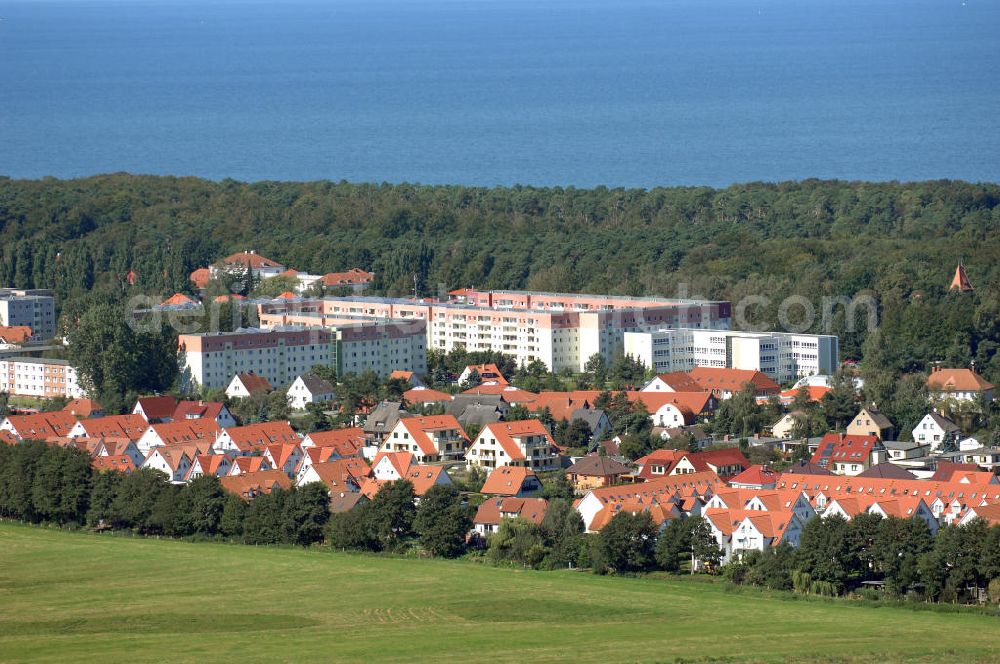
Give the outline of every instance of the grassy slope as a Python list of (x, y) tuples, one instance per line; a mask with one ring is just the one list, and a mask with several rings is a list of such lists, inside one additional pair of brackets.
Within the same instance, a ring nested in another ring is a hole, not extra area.
[(495, 661), (667, 661), (683, 658), (868, 661), (938, 661), (958, 656), (963, 662), (1000, 658), (987, 642), (1000, 628), (998, 618), (727, 594), (716, 586), (691, 582), (603, 578), (586, 574), (515, 571), (441, 561), (385, 559), (321, 552), (133, 539), (60, 532), (0, 524), (0, 661), (197, 661), (415, 661), (462, 662), (486, 658)]

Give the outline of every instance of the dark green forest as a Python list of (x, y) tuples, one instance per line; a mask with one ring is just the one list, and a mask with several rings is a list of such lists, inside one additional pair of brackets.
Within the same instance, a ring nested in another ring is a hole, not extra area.
[[(895, 372), (919, 372), (935, 359), (962, 366), (974, 360), (987, 377), (1000, 382), (1000, 239), (1000, 186), (949, 181), (881, 184), (814, 180), (775, 184), (754, 183), (726, 188), (672, 188), (640, 189), (484, 188), (377, 184), (241, 182), (117, 174), (74, 180), (0, 181), (0, 283), (7, 286), (53, 288), (70, 325), (98, 300), (138, 293), (162, 295), (191, 290), (188, 273), (234, 251), (251, 249), (299, 270), (320, 273), (358, 266), (377, 273), (376, 293), (410, 293), (415, 275), (421, 295), (433, 295), (443, 287), (516, 288), (718, 298), (736, 301), (747, 295), (767, 295), (772, 305), (757, 310), (755, 319), (775, 323), (778, 303), (789, 295), (805, 296), (819, 310), (821, 297), (869, 293), (880, 302), (881, 333), (868, 343), (882, 368)], [(841, 334), (842, 356), (858, 359), (864, 350), (865, 326), (846, 334), (842, 312), (825, 331), (818, 319), (811, 331)], [(949, 294), (948, 286), (958, 261), (962, 260), (977, 291)], [(122, 277), (133, 269), (138, 283), (129, 287)]]

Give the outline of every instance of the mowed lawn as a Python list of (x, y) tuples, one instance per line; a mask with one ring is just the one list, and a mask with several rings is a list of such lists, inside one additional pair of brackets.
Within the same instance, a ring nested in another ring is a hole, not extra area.
[(324, 552), (122, 538), (0, 524), (0, 661), (104, 662), (233, 661), (632, 662), (689, 660), (774, 661), (998, 661), (1000, 618), (968, 614), (948, 614), (725, 593), (721, 585), (684, 580), (624, 579), (569, 572), (552, 573), (491, 568), (464, 562), (392, 559)]

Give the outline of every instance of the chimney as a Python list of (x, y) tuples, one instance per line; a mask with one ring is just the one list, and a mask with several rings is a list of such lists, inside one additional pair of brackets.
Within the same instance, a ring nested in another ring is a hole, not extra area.
[(839, 441), (843, 442), (845, 438), (845, 434), (843, 433), (838, 433)]

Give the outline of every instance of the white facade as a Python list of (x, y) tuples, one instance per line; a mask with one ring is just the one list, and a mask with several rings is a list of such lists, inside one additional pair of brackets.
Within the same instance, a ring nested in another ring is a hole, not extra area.
[(804, 376), (833, 373), (839, 365), (838, 337), (830, 335), (814, 335), (777, 332), (761, 333), (726, 330), (680, 328), (659, 330), (652, 332), (624, 332), (624, 352), (658, 373), (688, 371), (696, 367), (728, 368), (760, 371), (779, 383), (790, 382)]
[(329, 401), (333, 399), (335, 395), (331, 389), (314, 393), (306, 383), (301, 376), (298, 376), (289, 388), (287, 393), (290, 407), (295, 410), (305, 410), (307, 405), (311, 403), (321, 403)]
[(27, 326), (31, 328), (32, 332), (31, 340), (47, 340), (55, 337), (56, 329), (55, 300), (51, 290), (34, 290), (0, 289), (0, 325), (7, 326)]
[(69, 399), (82, 398), (86, 396), (84, 389), (79, 384), (76, 371), (67, 361), (63, 360), (27, 357), (0, 358), (0, 390), (10, 395), (47, 398), (64, 397)]
[(156, 470), (165, 474), (171, 482), (176, 483), (183, 482), (190, 468), (191, 464), (189, 457), (183, 453), (170, 453), (166, 452), (161, 448), (154, 448), (144, 462), (141, 467)]
[(929, 444), (931, 452), (938, 451), (950, 436), (957, 443), (959, 433), (957, 429), (947, 430), (942, 424), (942, 422), (954, 425), (943, 418), (936, 417), (932, 414), (927, 414), (916, 426), (912, 431), (913, 441), (924, 444)]
[(269, 303), (260, 307), (261, 324), (302, 324), (329, 327), (345, 317), (356, 316), (407, 321), (425, 320), (426, 347), (448, 352), (461, 348), (470, 351), (499, 351), (511, 356), (522, 366), (538, 360), (555, 372), (567, 368), (580, 372), (591, 355), (600, 354), (610, 361), (622, 347), (624, 333), (628, 331), (653, 330), (678, 326), (728, 329), (731, 316), (729, 302), (717, 302), (577, 294), (495, 291), (476, 294), (473, 303), (434, 303), (391, 298), (351, 297)]

